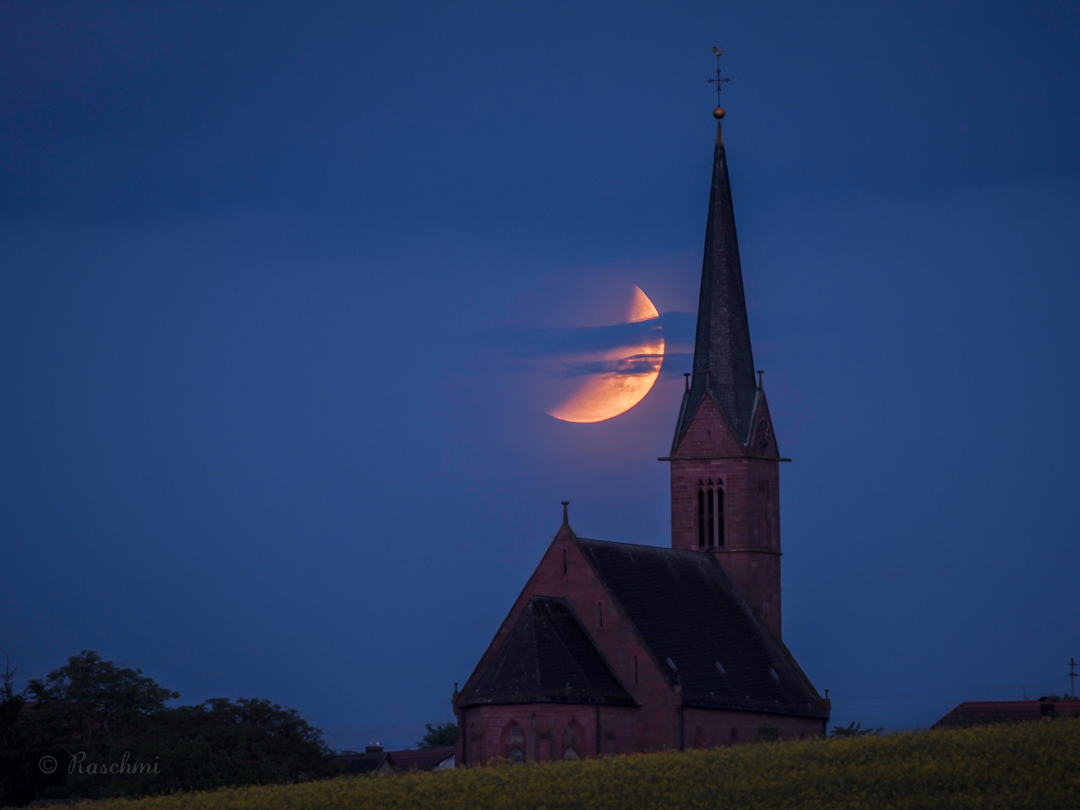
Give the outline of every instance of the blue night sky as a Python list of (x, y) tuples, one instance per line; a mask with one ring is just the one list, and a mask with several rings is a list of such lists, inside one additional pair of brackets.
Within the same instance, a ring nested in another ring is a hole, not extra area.
[[(724, 45), (726, 136), (753, 340), (783, 455), (784, 639), (819, 690), (830, 689), (836, 722), (923, 728), (960, 701), (1065, 692), (1068, 657), (1080, 655), (1078, 591), (1080, 340), (1080, 12), (1071, 3), (386, 3), (33, 3), (0, 5), (0, 647), (23, 678), (41, 676), (85, 648), (137, 668), (194, 702), (217, 696), (260, 696), (298, 708), (337, 747), (412, 744), (428, 722), (450, 720), (453, 682), (464, 682), (558, 527), (563, 498), (581, 536), (662, 545), (670, 543), (666, 463), (694, 321), (714, 135), (711, 46)], [(669, 349), (660, 380), (636, 409), (597, 425), (561, 423), (544, 413), (572, 376), (558, 355), (608, 338), (625, 305), (632, 282), (657, 303)]]

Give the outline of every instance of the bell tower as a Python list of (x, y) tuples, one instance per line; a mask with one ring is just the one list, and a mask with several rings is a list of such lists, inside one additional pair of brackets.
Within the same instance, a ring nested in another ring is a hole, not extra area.
[(743, 284), (721, 121), (725, 113), (719, 105), (714, 111), (717, 127), (692, 375), (688, 376), (669, 458), (671, 466), (672, 547), (715, 555), (736, 587), (779, 638), (781, 634), (779, 467), (780, 458), (759, 371), (755, 379)]

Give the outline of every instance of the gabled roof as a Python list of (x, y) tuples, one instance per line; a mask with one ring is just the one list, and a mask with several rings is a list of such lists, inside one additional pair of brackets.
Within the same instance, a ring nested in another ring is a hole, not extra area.
[(961, 728), (980, 725), (1034, 721), (1047, 717), (1080, 717), (1080, 699), (1069, 699), (1066, 695), (1065, 699), (1055, 700), (971, 701), (961, 703), (935, 723), (931, 728)]
[(566, 601), (560, 598), (533, 596), (490, 665), (476, 684), (460, 697), (459, 707), (486, 704), (547, 703), (594, 704), (637, 706), (637, 702), (624, 688)]
[(684, 705), (827, 718), (830, 712), (785, 646), (779, 641), (734, 588), (714, 554), (578, 538), (577, 542), (609, 593), (617, 601), (673, 687), (681, 687)]
[(442, 747), (405, 750), (389, 752), (395, 769), (403, 771), (429, 771), (438, 769), (454, 757), (455, 747)]
[(718, 405), (741, 443), (748, 444), (757, 391), (730, 186), (721, 129), (718, 123), (704, 252), (692, 378), (689, 390), (684, 397), (672, 445), (674, 454), (702, 400), (708, 392)]
[(381, 751), (377, 753), (347, 754), (334, 756), (332, 761), (348, 774), (367, 774), (379, 772), (388, 772), (394, 769), (394, 762), (389, 753)]

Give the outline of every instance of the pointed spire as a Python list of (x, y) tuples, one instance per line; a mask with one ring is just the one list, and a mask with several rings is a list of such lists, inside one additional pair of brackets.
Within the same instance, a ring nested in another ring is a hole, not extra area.
[(576, 540), (576, 536), (569, 524), (568, 517), (568, 501), (562, 501), (561, 504), (563, 508), (563, 515), (562, 524), (555, 536), (555, 539), (566, 537)]
[(717, 118), (717, 131), (706, 234), (692, 379), (677, 426), (672, 449), (674, 454), (707, 390), (717, 403), (741, 442), (747, 445), (757, 390), (728, 172), (720, 122), (725, 112), (719, 106), (713, 115)]

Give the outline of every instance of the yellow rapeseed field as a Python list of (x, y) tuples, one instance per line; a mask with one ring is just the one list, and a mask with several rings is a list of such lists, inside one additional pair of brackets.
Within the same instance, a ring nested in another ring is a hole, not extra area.
[(583, 810), (714, 808), (749, 810), (785, 808), (871, 808), (875, 810), (941, 808), (1080, 809), (1080, 720), (1070, 719), (952, 731), (919, 732), (884, 736), (746, 745), (733, 748), (611, 757), (596, 760), (464, 769), (433, 773), (344, 778), (293, 785), (240, 788), (130, 800), (113, 800), (77, 805), (88, 810), (286, 810), (393, 810), (416, 807), (437, 810), (508, 810), (572, 808)]

